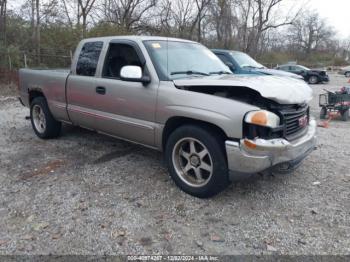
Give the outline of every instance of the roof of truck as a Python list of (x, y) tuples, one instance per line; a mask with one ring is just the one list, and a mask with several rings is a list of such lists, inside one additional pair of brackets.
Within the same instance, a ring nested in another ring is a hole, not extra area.
[(125, 40), (144, 41), (169, 41), (175, 41), (188, 42), (195, 43), (195, 42), (188, 40), (184, 39), (167, 37), (153, 36), (143, 36), (129, 35), (126, 35), (122, 36), (113, 36), (101, 37), (87, 38), (82, 41), (102, 41), (121, 40)]

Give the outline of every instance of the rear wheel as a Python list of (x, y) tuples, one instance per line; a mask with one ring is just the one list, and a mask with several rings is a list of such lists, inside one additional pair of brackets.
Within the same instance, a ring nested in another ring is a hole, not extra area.
[(327, 108), (326, 107), (322, 107), (320, 113), (320, 119), (326, 119), (327, 115)]
[(211, 197), (217, 194), (226, 188), (229, 184), (227, 163), (224, 147), (224, 142), (216, 133), (201, 127), (191, 125), (187, 125), (177, 128), (170, 136), (166, 144), (165, 154), (170, 175), (178, 187), (187, 193), (196, 197), (203, 198)]
[(50, 111), (45, 98), (43, 97), (37, 97), (32, 101), (30, 109), (30, 114), (32, 126), (37, 136), (43, 139), (55, 138), (59, 136), (61, 129), (61, 122), (55, 120)]
[(350, 72), (346, 72), (345, 75), (345, 76), (349, 78), (350, 76)]
[(309, 84), (316, 84), (320, 81), (319, 80), (317, 76), (310, 76), (309, 81), (308, 80)]

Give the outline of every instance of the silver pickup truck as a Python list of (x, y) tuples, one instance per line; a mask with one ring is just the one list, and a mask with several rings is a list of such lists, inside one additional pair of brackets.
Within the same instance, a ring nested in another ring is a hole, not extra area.
[(276, 171), (287, 172), (296, 168), (301, 162), (315, 147), (315, 121), (310, 119), (308, 102), (312, 99), (312, 90), (303, 81), (275, 76), (255, 76), (233, 75), (226, 66), (209, 50), (200, 44), (186, 40), (156, 37), (126, 36), (85, 39), (78, 44), (70, 70), (43, 70), (21, 69), (19, 73), (20, 99), (25, 106), (29, 107), (32, 126), (37, 136), (43, 139), (59, 137), (62, 122), (82, 127), (115, 137), (136, 143), (164, 152), (170, 175), (178, 186), (184, 191), (194, 196), (204, 198), (213, 196), (224, 189), (234, 175), (250, 174), (264, 171), (272, 168)]

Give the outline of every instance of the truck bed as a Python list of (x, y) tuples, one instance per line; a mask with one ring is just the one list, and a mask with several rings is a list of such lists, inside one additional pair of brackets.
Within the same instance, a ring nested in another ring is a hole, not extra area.
[[(29, 94), (28, 90), (42, 90), (48, 99), (55, 98), (64, 102), (65, 94), (65, 88), (66, 80), (70, 72), (70, 69), (53, 69), (49, 70), (45, 69), (19, 69), (19, 86), (20, 96), (24, 104), (29, 107), (30, 103), (28, 94)], [(49, 104), (52, 101), (48, 101)]]
[(70, 69), (19, 69), (19, 90), (22, 103), (26, 106), (30, 108), (30, 93), (39, 90), (44, 93), (44, 94), (47, 99), (48, 105), (50, 109), (59, 119), (64, 120), (68, 119), (68, 115), (66, 111), (66, 98), (65, 94), (66, 82), (68, 77), (70, 73)]

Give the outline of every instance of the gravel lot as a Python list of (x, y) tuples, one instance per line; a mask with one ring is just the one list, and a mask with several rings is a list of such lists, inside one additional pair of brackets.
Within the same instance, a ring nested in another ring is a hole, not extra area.
[[(318, 254), (350, 254), (350, 157), (350, 122), (332, 121), (329, 129), (318, 129), (318, 148), (294, 174), (273, 176), (269, 175), (256, 175), (234, 183), (222, 194), (209, 200), (201, 200), (186, 195), (177, 188), (168, 176), (160, 153), (78, 128), (64, 126), (62, 136), (56, 140), (44, 141), (36, 138), (29, 121), (24, 119), (30, 111), (23, 107), (12, 97), (2, 95), (0, 102), (0, 254), (204, 254)], [(331, 75), (332, 80), (330, 84), (311, 86), (315, 90), (312, 105), (312, 115), (319, 116), (318, 95), (325, 88), (335, 91), (347, 82), (343, 76)]]

